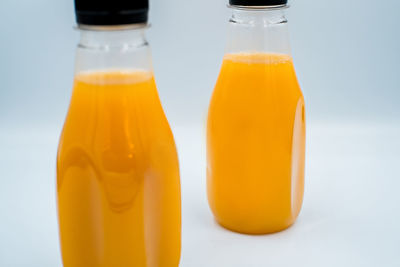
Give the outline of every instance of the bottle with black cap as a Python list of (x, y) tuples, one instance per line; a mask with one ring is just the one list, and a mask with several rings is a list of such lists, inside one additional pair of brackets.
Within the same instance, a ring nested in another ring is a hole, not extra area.
[(153, 75), (150, 49), (145, 37), (147, 27), (148, 0), (75, 0), (76, 17), (81, 37), (76, 53), (75, 77), (71, 102), (60, 139), (57, 160), (57, 190), (60, 237), (63, 267), (132, 266), (178, 266), (180, 258), (181, 226), (180, 182), (178, 160), (174, 139), (159, 99)]
[(284, 11), (288, 8), (287, 0), (230, 0), (229, 7), (233, 11), (229, 23), (229, 32), (223, 64), (210, 102), (207, 125), (207, 186), (209, 205), (217, 221), (223, 226), (234, 231), (250, 234), (265, 234), (280, 231), (292, 225), (298, 216), (302, 205), (304, 184), (305, 146), (305, 108), (304, 99), (296, 77), (289, 45), (287, 22)]

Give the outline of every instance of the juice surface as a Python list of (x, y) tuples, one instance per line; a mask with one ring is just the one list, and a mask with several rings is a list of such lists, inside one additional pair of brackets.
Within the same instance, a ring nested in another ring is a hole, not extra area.
[(57, 184), (59, 217), (61, 244), (63, 263), (65, 267), (158, 266), (179, 266), (181, 223), (179, 169), (174, 140), (160, 102), (152, 74), (144, 71), (111, 71), (104, 72), (81, 73), (76, 76), (71, 103), (60, 141), (57, 163)]
[(225, 56), (220, 74), (210, 103), (207, 130), (207, 186), (209, 203), (216, 219), (222, 226), (235, 231), (252, 234), (263, 234), (283, 230), (292, 224), (299, 213), (302, 204), (304, 183), (305, 127), (304, 100), (296, 78), (291, 57), (286, 55), (259, 53), (242, 53), (238, 54), (229, 54)]

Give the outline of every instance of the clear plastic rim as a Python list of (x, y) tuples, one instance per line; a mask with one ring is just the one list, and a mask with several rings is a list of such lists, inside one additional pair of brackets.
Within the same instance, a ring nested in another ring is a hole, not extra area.
[(73, 27), (78, 30), (89, 31), (122, 31), (140, 29), (145, 29), (150, 28), (151, 25), (147, 23), (139, 23), (135, 24), (117, 25), (94, 25), (78, 24), (77, 26)]
[(268, 6), (248, 6), (236, 5), (232, 5), (228, 4), (227, 7), (233, 9), (243, 10), (258, 11), (275, 10), (286, 9), (290, 7), (291, 6), (287, 4)]

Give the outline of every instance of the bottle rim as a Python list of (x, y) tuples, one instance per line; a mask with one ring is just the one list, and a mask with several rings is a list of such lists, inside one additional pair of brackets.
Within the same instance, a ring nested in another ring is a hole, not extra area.
[(259, 11), (278, 10), (287, 9), (291, 6), (287, 4), (278, 5), (266, 6), (252, 6), (234, 5), (228, 4), (227, 7), (231, 9), (243, 10), (252, 11)]
[(78, 24), (73, 28), (75, 29), (85, 31), (127, 31), (132, 30), (147, 29), (151, 27), (151, 24), (147, 23), (135, 23), (133, 24), (110, 25), (96, 25)]

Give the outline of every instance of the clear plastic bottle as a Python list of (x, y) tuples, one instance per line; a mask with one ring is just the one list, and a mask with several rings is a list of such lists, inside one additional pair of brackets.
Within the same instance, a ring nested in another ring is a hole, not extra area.
[(232, 15), (229, 24), (229, 35), (221, 71), (210, 103), (207, 126), (207, 184), (209, 204), (217, 221), (223, 226), (234, 231), (251, 234), (264, 234), (282, 230), (292, 225), (299, 213), (302, 204), (304, 184), (305, 142), (305, 116), (303, 95), (298, 84), (291, 57), (288, 36), (287, 21), (284, 15), (287, 0), (230, 0)]
[(98, 2), (77, 0), (76, 4), (78, 24), (81, 36), (77, 50), (74, 87), (70, 105), (60, 140), (57, 161), (57, 190), (61, 248), (64, 267), (128, 266), (178, 266), (180, 257), (181, 221), (180, 187), (178, 159), (173, 136), (161, 105), (154, 80), (149, 46), (145, 38), (148, 6), (147, 1), (102, 1)]

